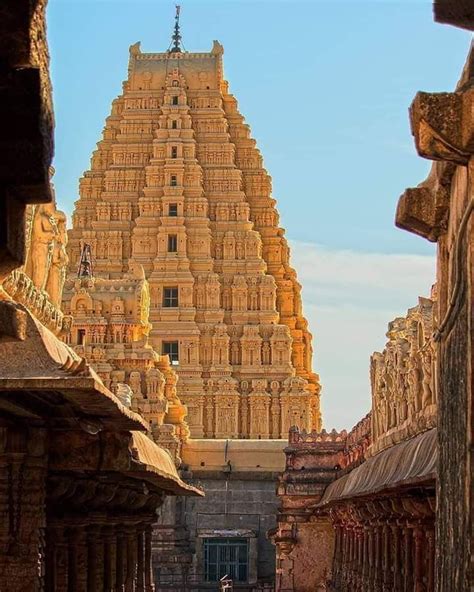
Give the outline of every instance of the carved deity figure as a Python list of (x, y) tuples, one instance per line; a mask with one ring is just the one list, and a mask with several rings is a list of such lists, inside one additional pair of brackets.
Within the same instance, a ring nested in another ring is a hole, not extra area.
[(26, 268), (26, 272), (31, 278), (35, 287), (41, 290), (45, 289), (52, 260), (55, 239), (58, 237), (59, 232), (57, 222), (54, 216), (56, 211), (54, 203), (40, 204), (36, 209), (33, 217), (29, 252)]
[(46, 291), (48, 292), (51, 302), (60, 308), (68, 261), (66, 249), (67, 242), (66, 215), (62, 212), (56, 211), (54, 217), (57, 224), (57, 233), (53, 245), (51, 257), (50, 267), (46, 283)]
[(165, 383), (165, 379), (162, 373), (156, 368), (151, 368), (148, 372), (146, 376), (146, 390), (148, 399), (159, 399), (163, 398)]
[(140, 397), (142, 396), (141, 383), (141, 376), (140, 372), (135, 371), (130, 373), (129, 384), (135, 395), (135, 396)]

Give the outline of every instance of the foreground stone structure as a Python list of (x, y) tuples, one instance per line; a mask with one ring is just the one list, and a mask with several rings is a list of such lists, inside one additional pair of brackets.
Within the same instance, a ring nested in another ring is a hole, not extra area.
[(310, 430), (321, 426), (318, 377), (311, 370), (311, 336), (302, 313), (300, 287), (289, 261), (289, 250), (271, 194), (271, 179), (263, 167), (261, 156), (223, 76), (223, 47), (216, 41), (210, 53), (183, 53), (178, 44), (172, 51), (161, 53), (142, 53), (139, 43), (131, 46), (128, 73), (121, 95), (113, 101), (112, 110), (91, 162), (91, 168), (80, 181), (80, 198), (76, 203), (68, 246), (72, 274), (76, 273), (83, 244), (91, 247), (95, 276), (119, 283), (134, 266), (142, 265), (150, 290), (150, 342), (159, 354), (169, 354), (179, 377), (178, 396), (189, 412), (187, 419), (193, 438), (285, 438), (292, 424)]
[(52, 153), (52, 114), (44, 17), (45, 2), (21, 2), (2, 8), (0, 54), (2, 60), (1, 89), (6, 116), (1, 140), (5, 155), (0, 172), (1, 239), (0, 250), (0, 513), (0, 589), (15, 592), (110, 590), (152, 591), (151, 556), (151, 526), (166, 495), (202, 495), (201, 491), (182, 482), (170, 456), (147, 436), (148, 424), (138, 415), (128, 410), (103, 384), (82, 358), (57, 338), (70, 327), (70, 319), (59, 310), (67, 263), (65, 215), (56, 209), (49, 179)]

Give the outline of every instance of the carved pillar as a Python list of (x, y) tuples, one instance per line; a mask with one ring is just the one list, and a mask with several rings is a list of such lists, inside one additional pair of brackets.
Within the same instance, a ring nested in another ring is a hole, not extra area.
[(425, 592), (425, 588), (423, 578), (424, 577), (423, 570), (424, 535), (422, 527), (418, 525), (413, 530), (414, 554), (414, 592)]
[(137, 581), (136, 592), (145, 592), (145, 563), (144, 526), (140, 523), (137, 530)]
[(401, 559), (401, 529), (398, 524), (391, 524), (392, 534), (392, 565), (393, 587), (394, 592), (403, 592), (403, 581)]
[(344, 582), (345, 586), (345, 589), (349, 590), (351, 586), (351, 565), (352, 543), (352, 526), (348, 525), (345, 532), (346, 540), (346, 547), (345, 560), (343, 565), (343, 569), (345, 574)]
[(125, 592), (134, 592), (136, 580), (136, 567), (137, 569), (136, 556), (137, 552), (136, 549), (137, 539), (135, 526), (132, 526), (127, 529), (126, 538), (127, 557), (126, 564)]
[(145, 531), (145, 592), (154, 592), (154, 588), (152, 574), (152, 562), (151, 558), (152, 552), (151, 548), (152, 534), (152, 526), (147, 524)]
[(364, 534), (364, 528), (362, 525), (358, 528), (357, 543), (357, 590), (358, 592), (363, 590), (363, 568)]
[(87, 533), (87, 582), (88, 590), (103, 590), (103, 546), (100, 539), (100, 527), (95, 524), (90, 526), (89, 527)]
[(348, 568), (347, 570), (348, 559), (349, 541), (348, 530), (346, 524), (343, 524), (343, 533), (342, 548), (341, 571), (341, 584), (342, 590), (345, 590), (348, 582)]
[(125, 533), (122, 526), (118, 526), (116, 529), (116, 588), (117, 592), (124, 592), (125, 580), (125, 571), (126, 549), (126, 538)]
[(363, 548), (362, 571), (362, 585), (361, 587), (362, 591), (368, 590), (369, 586), (369, 572), (370, 568), (369, 561), (369, 527), (365, 524), (363, 531)]
[(68, 542), (63, 526), (55, 526), (47, 528), (46, 543), (46, 569), (45, 578), (46, 590), (52, 590), (60, 592), (64, 592), (67, 590), (68, 572)]
[(413, 580), (412, 557), (412, 530), (408, 525), (404, 527), (404, 592), (413, 592)]
[(104, 567), (103, 571), (104, 583), (104, 590), (108, 592), (115, 589), (116, 585), (116, 534), (114, 526), (108, 526), (103, 529), (104, 551)]
[(369, 568), (368, 589), (367, 587), (368, 592), (375, 592), (375, 580), (376, 576), (375, 569), (375, 531), (374, 527), (369, 527)]
[(375, 528), (375, 578), (374, 576), (375, 583), (374, 590), (377, 592), (381, 592), (382, 572), (382, 528), (379, 524)]
[(435, 535), (433, 527), (429, 527), (426, 532), (427, 546), (427, 592), (433, 592), (435, 588), (434, 570), (435, 566)]
[(67, 588), (57, 588), (60, 590), (67, 589), (68, 592), (86, 592), (87, 588), (87, 568), (88, 560), (86, 548), (86, 534), (83, 526), (79, 525), (70, 528), (68, 532)]
[(392, 581), (392, 571), (391, 573), (392, 566), (391, 527), (387, 524), (382, 527), (382, 535), (383, 539), (382, 543), (383, 553), (383, 592), (393, 592)]
[(343, 528), (341, 524), (337, 522), (336, 527), (336, 534), (335, 555), (334, 574), (333, 576), (336, 587), (340, 586), (341, 576), (342, 557), (343, 547)]

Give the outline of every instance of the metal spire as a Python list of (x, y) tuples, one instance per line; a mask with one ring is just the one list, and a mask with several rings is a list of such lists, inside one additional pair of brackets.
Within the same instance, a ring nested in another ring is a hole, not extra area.
[(181, 42), (181, 37), (179, 21), (180, 13), (180, 5), (176, 5), (176, 12), (175, 19), (174, 32), (172, 36), (172, 46), (169, 52), (172, 53), (182, 53)]
[(82, 248), (80, 258), (77, 275), (78, 278), (89, 278), (93, 276), (92, 263), (92, 252), (91, 245), (85, 243)]

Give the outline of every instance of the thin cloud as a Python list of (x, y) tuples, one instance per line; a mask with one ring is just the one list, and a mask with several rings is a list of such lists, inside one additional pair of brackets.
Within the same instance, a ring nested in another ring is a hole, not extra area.
[(299, 280), (303, 287), (304, 310), (314, 337), (314, 370), (320, 374), (323, 387), (322, 402), (324, 423), (327, 428), (351, 428), (370, 408), (369, 359), (373, 351), (382, 349), (386, 340), (387, 323), (394, 318), (405, 314), (407, 309), (415, 305), (419, 295), (429, 295), (435, 276), (435, 256), (411, 254), (390, 254), (359, 252), (351, 250), (333, 250), (317, 244), (291, 241), (292, 253), (292, 262), (298, 273)]

